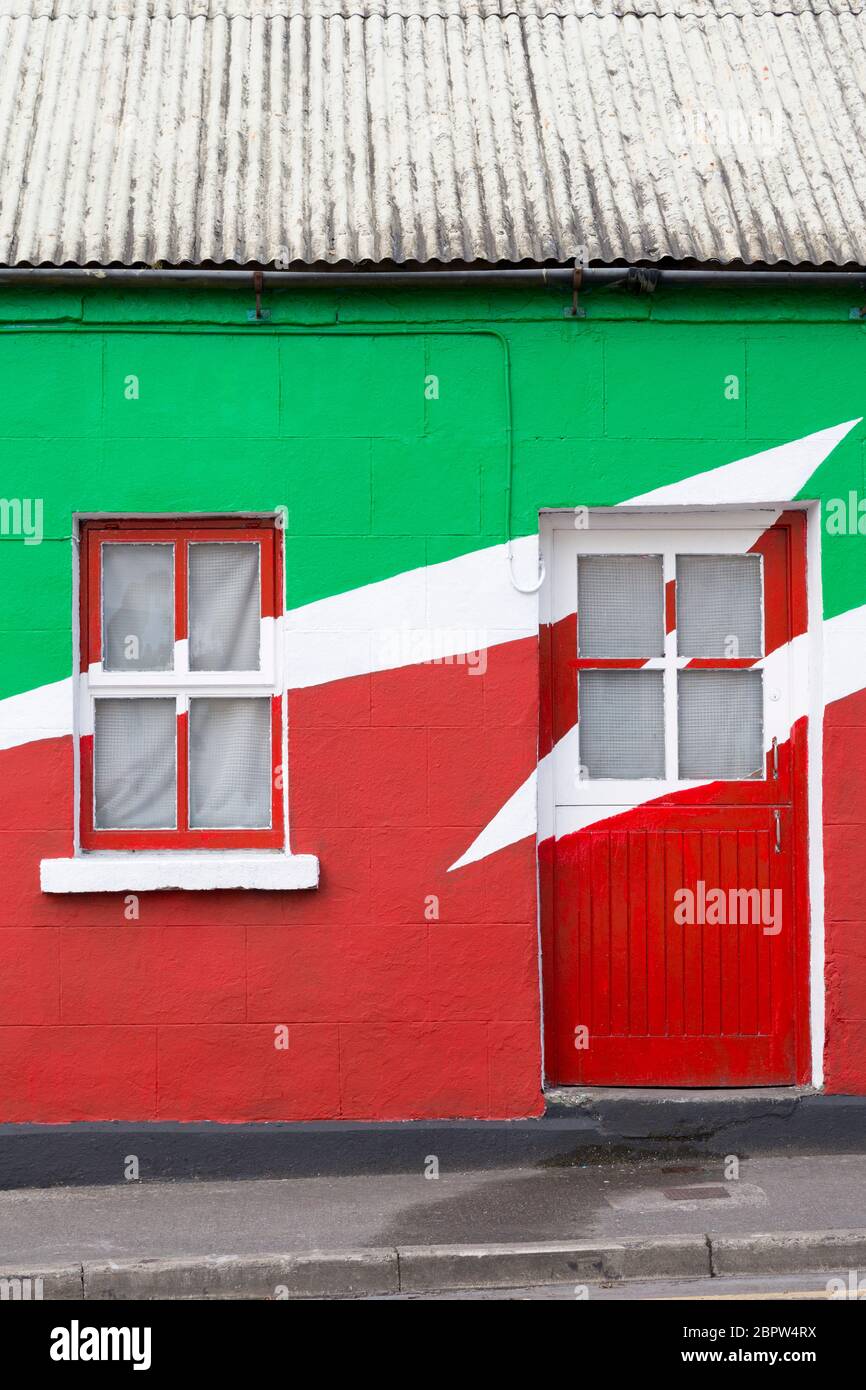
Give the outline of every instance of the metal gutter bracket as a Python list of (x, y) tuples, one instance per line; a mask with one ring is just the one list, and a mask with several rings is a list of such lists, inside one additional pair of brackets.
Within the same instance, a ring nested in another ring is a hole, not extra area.
[(263, 286), (263, 274), (261, 270), (255, 270), (253, 274), (253, 282), (255, 293), (255, 310), (247, 310), (247, 322), (258, 324), (270, 321), (271, 315), (270, 309), (262, 309), (261, 299)]
[(573, 269), (572, 278), (572, 303), (570, 307), (566, 307), (563, 311), (564, 316), (575, 318), (586, 318), (586, 310), (580, 305), (578, 298), (583, 279), (583, 265), (576, 262)]

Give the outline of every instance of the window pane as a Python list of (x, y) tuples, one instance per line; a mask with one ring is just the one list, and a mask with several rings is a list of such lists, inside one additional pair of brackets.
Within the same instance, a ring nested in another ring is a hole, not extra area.
[(259, 545), (252, 542), (210, 543), (192, 543), (189, 548), (189, 668), (196, 671), (259, 670), (260, 612)]
[(728, 555), (724, 556), (678, 556), (677, 561), (677, 622), (679, 654), (692, 657), (757, 657), (763, 654), (762, 625), (761, 563), (759, 555)]
[(174, 545), (167, 543), (103, 543), (102, 549), (103, 627), (103, 667), (109, 671), (164, 671), (173, 669), (174, 641)]
[(679, 673), (679, 776), (686, 779), (709, 778), (733, 779), (761, 777), (764, 773), (762, 675), (754, 671), (688, 671)]
[(95, 761), (95, 823), (98, 828), (134, 828), (141, 829), (176, 828), (176, 711), (174, 699), (141, 699), (99, 699), (95, 701), (94, 757)]
[(663, 595), (662, 556), (627, 556), (580, 556), (578, 562), (579, 655), (585, 658), (659, 657), (664, 651)]
[(578, 681), (580, 762), (589, 777), (624, 778), (664, 777), (665, 770), (663, 672), (588, 671), (580, 673)]
[(190, 826), (196, 828), (264, 828), (271, 824), (271, 702), (269, 698), (197, 698), (190, 701), (189, 728), (190, 758)]

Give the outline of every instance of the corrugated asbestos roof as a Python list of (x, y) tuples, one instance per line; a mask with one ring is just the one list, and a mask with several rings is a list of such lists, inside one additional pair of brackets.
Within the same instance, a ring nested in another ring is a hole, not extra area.
[(65, 264), (476, 261), (660, 259), (866, 264), (866, 0), (367, 0), (0, 0), (0, 263)]

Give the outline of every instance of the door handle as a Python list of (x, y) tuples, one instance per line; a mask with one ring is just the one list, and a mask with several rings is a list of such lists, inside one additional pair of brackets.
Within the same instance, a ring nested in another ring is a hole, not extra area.
[(772, 742), (772, 774), (773, 780), (778, 780), (779, 773), (778, 752), (778, 741), (777, 737), (773, 737)]
[(774, 809), (773, 813), (775, 824), (775, 839), (774, 852), (778, 855), (781, 851), (781, 821), (779, 809)]

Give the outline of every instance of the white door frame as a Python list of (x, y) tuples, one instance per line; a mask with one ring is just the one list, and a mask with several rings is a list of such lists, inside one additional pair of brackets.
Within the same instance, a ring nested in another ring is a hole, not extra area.
[[(809, 1010), (812, 1086), (822, 1087), (825, 1034), (825, 925), (824, 902), (823, 752), (824, 683), (823, 678), (823, 602), (821, 564), (821, 507), (818, 501), (768, 503), (750, 507), (630, 506), (599, 508), (543, 509), (539, 515), (539, 546), (546, 576), (539, 593), (539, 623), (550, 625), (565, 614), (556, 612), (554, 532), (558, 530), (596, 529), (600, 532), (634, 529), (721, 530), (754, 526), (760, 517), (760, 530), (770, 526), (783, 510), (806, 512), (808, 632), (792, 644), (791, 686), (797, 702), (791, 718), (806, 714), (809, 722), (807, 779), (809, 938)], [(545, 760), (537, 782), (539, 838), (556, 830), (556, 798), (552, 760)]]

